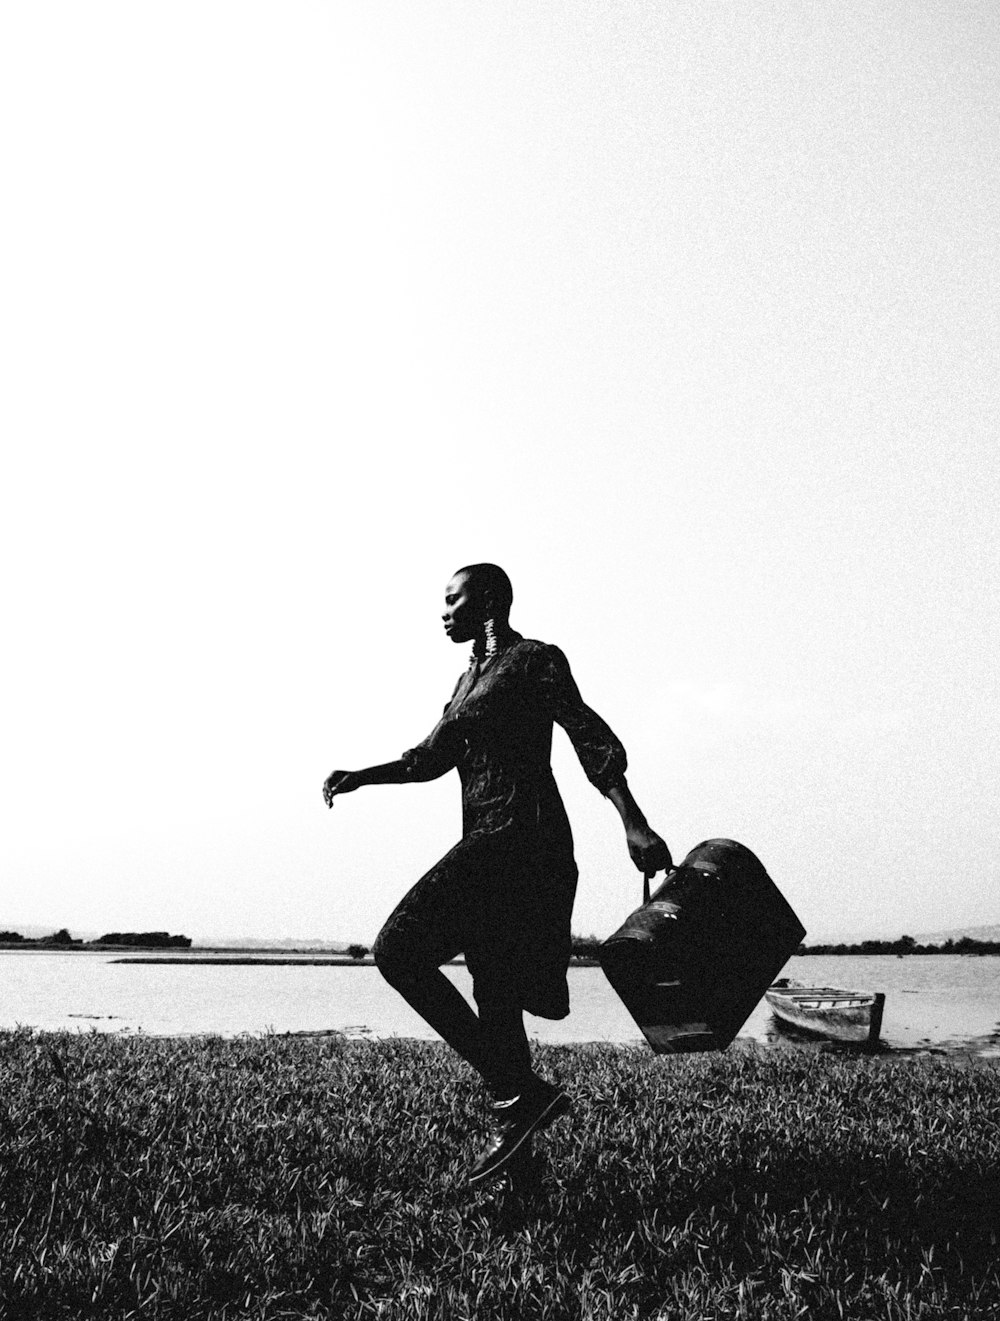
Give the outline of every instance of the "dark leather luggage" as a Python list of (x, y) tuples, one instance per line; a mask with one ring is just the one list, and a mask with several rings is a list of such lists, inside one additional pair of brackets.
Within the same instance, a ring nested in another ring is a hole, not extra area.
[(601, 962), (605, 974), (656, 1053), (723, 1049), (731, 1042), (806, 932), (755, 855), (736, 841), (717, 839), (700, 844), (665, 879), (650, 898), (646, 882), (646, 900), (601, 947)]

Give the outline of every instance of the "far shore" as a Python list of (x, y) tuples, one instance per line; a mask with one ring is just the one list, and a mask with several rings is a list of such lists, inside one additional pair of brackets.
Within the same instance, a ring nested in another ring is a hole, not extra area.
[[(67, 946), (32, 944), (24, 943), (0, 944), (0, 952), (10, 952), (40, 954), (87, 954), (122, 955), (111, 960), (116, 963), (151, 963), (181, 965), (216, 964), (225, 966), (242, 965), (258, 965), (373, 967), (375, 962), (369, 957), (359, 960), (342, 953), (326, 953), (309, 950), (298, 951), (281, 948), (249, 951), (241, 948), (199, 947), (188, 954), (178, 953), (161, 953), (154, 947), (140, 948), (123, 945), (116, 946), (95, 944)], [(464, 963), (464, 959), (451, 961)]]
[[(189, 947), (189, 953), (168, 953), (160, 947), (90, 943), (59, 944), (24, 941), (20, 942), (0, 942), (0, 952), (45, 954), (60, 953), (125, 955), (115, 959), (115, 963), (152, 963), (181, 965), (218, 964), (222, 966), (280, 965), (299, 966), (374, 967), (374, 961), (370, 954), (361, 959), (353, 958), (342, 951), (326, 951), (309, 948), (265, 947), (256, 948), (212, 946)], [(1000, 944), (993, 942), (963, 942), (953, 947), (921, 947), (903, 951), (891, 948), (827, 947), (802, 947), (792, 956), (925, 958), (940, 955), (968, 958), (1000, 957)], [(599, 959), (589, 955), (574, 955), (569, 967), (600, 967)], [(450, 960), (451, 965), (465, 966), (465, 958)]]
[[(117, 964), (217, 965), (224, 966), (296, 966), (375, 967), (374, 962), (371, 958), (355, 959), (346, 956), (313, 957), (305, 955), (298, 957), (291, 956), (295, 952), (281, 951), (281, 957), (273, 957), (269, 951), (261, 951), (259, 956), (242, 952), (238, 954), (221, 951), (217, 954), (199, 951), (189, 956), (162, 956), (153, 954), (139, 955), (132, 953), (127, 957), (114, 958), (113, 962)], [(464, 964), (464, 960), (452, 960), (451, 962)]]

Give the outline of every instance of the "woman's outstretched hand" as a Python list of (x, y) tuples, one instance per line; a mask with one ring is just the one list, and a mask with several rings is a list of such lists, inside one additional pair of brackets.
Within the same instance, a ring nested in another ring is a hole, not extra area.
[(671, 855), (668, 846), (662, 838), (646, 825), (631, 825), (626, 832), (629, 855), (637, 868), (648, 879), (660, 870), (669, 871), (673, 866)]
[(355, 772), (339, 770), (335, 770), (325, 779), (323, 787), (323, 797), (328, 807), (332, 807), (334, 798), (338, 795), (351, 792), (360, 787), (359, 778)]

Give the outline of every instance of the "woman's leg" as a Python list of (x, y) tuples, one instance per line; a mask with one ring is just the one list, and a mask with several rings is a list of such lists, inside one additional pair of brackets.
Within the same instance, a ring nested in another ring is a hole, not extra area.
[(383, 929), (376, 941), (374, 949), (375, 961), (384, 978), (438, 1034), (482, 1076), (494, 1091), (497, 1084), (491, 1066), (489, 1045), (480, 1020), (456, 986), (443, 974), (437, 965)]
[[(496, 911), (496, 888), (484, 895), (477, 877), (492, 875), (469, 866), (482, 856), (460, 845), (405, 896), (375, 939), (374, 954), (381, 973), (438, 1034), (480, 1074), (498, 1102), (495, 1132), (469, 1172), (470, 1185), (495, 1176), (531, 1150), (532, 1135), (570, 1108), (565, 1092), (533, 1075), (521, 1006), (510, 977), (512, 950), (506, 937), (510, 917)], [(473, 977), (478, 1016), (439, 966), (464, 950)]]
[(530, 1163), (533, 1135), (569, 1109), (569, 1098), (560, 1088), (539, 1078), (532, 1072), (529, 1046), (523, 1024), (523, 1012), (511, 989), (507, 965), (491, 962), (477, 966), (474, 979), (476, 1001), (479, 1007), (481, 1024), (490, 1041), (500, 1081), (496, 1088), (495, 1122), (491, 1136), (469, 1171), (469, 1184), (474, 1185), (507, 1170), (516, 1181)]
[(441, 972), (441, 965), (481, 944), (484, 902), (479, 877), (489, 874), (491, 858), (484, 857), (481, 850), (467, 842), (457, 846), (407, 893), (385, 923), (374, 944), (375, 961), (381, 973), (427, 1023), (480, 1074), (497, 1099), (513, 1097), (531, 1076), (530, 1055), (520, 1006), (503, 974), (504, 963), (480, 971), (475, 958), (469, 958), (470, 972), (474, 972), (478, 1016), (455, 985)]
[(534, 1080), (531, 1064), (530, 1048), (524, 1027), (522, 1009), (507, 978), (499, 972), (487, 973), (480, 971), (475, 979), (475, 997), (479, 1012), (479, 1020), (489, 1056), (493, 1064), (494, 1078), (492, 1089), (497, 1100), (504, 1100), (517, 1096)]

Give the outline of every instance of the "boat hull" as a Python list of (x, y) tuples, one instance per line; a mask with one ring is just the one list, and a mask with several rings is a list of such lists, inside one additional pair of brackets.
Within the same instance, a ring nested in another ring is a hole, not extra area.
[(814, 1035), (857, 1044), (873, 1045), (879, 1040), (885, 997), (880, 993), (861, 993), (842, 991), (832, 988), (804, 988), (770, 989), (765, 993), (765, 1000), (780, 1022)]

